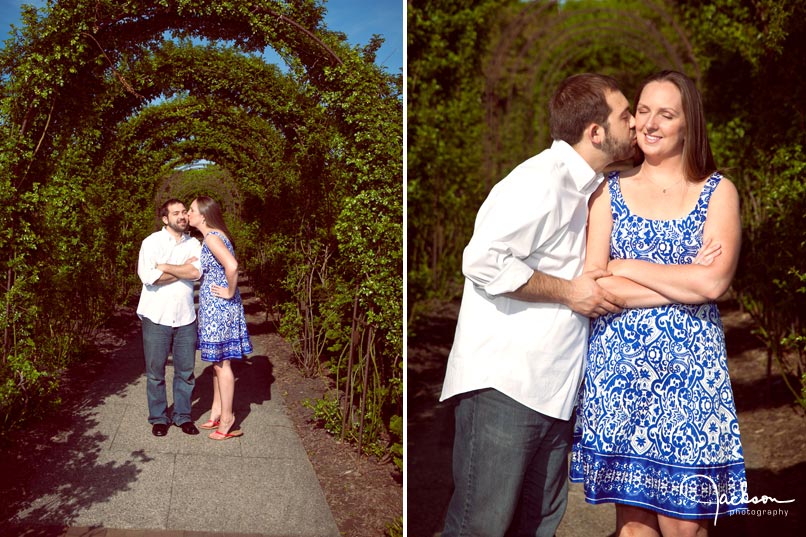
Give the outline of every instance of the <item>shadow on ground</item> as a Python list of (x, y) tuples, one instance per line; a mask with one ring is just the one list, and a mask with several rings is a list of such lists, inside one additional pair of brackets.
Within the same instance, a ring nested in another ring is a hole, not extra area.
[[(74, 525), (79, 515), (94, 506), (102, 506), (121, 493), (136, 490), (135, 483), (141, 478), (143, 464), (154, 460), (142, 449), (133, 451), (123, 460), (116, 460), (108, 451), (119, 431), (124, 405), (106, 403), (110, 400), (124, 400), (137, 392), (132, 386), (145, 376), (140, 322), (131, 306), (119, 310), (106, 324), (100, 333), (98, 347), (66, 372), (60, 392), (63, 402), (58, 409), (9, 438), (1, 439), (0, 475), (4, 478), (0, 490), (0, 519), (7, 524), (0, 534), (31, 537), (63, 535), (64, 527)], [(231, 365), (237, 381), (235, 404), (236, 426), (248, 417), (251, 409), (271, 400), (271, 387), (275, 380), (271, 361), (267, 355), (253, 355)], [(192, 401), (192, 419), (196, 421), (211, 408), (213, 366), (209, 365), (197, 379)], [(148, 410), (142, 403), (143, 435), (149, 435)], [(272, 331), (267, 322), (256, 326), (259, 330)], [(169, 359), (167, 373), (171, 375), (172, 365)]]
[[(98, 351), (88, 355), (67, 373), (64, 385), (69, 387), (63, 394), (64, 404), (44, 419), (15, 434), (8, 445), (3, 446), (4, 455), (0, 460), (0, 473), (3, 477), (3, 485), (0, 491), (0, 519), (12, 522), (21, 515), (28, 521), (62, 521), (69, 525), (77, 513), (91, 505), (105, 502), (117, 492), (127, 490), (138, 477), (139, 471), (135, 462), (116, 463), (101, 460), (102, 451), (115, 431), (104, 430), (98, 416), (84, 409), (94, 409), (110, 396), (125, 397), (125, 391), (144, 371), (141, 339), (134, 334), (140, 330), (139, 321), (130, 309), (120, 309), (107, 323), (109, 338), (101, 341)], [(108, 382), (92, 390), (85, 389), (104, 372), (106, 366), (115, 367), (115, 374), (110, 376)], [(54, 499), (50, 503), (32, 508), (33, 501), (46, 495)], [(141, 452), (133, 457), (148, 458)], [(127, 339), (132, 344), (122, 346)]]
[[(271, 386), (275, 380), (272, 372), (273, 366), (268, 356), (264, 355), (253, 355), (238, 361), (232, 361), (231, 365), (236, 381), (237, 388), (234, 403), (234, 410), (236, 417), (234, 428), (239, 428), (240, 424), (247, 418), (253, 405), (259, 406), (266, 402), (271, 400)], [(203, 373), (196, 378), (196, 384), (193, 392), (191, 416), (193, 421), (197, 421), (206, 413), (210, 411), (213, 399), (213, 389), (214, 367), (211, 363), (204, 369)]]

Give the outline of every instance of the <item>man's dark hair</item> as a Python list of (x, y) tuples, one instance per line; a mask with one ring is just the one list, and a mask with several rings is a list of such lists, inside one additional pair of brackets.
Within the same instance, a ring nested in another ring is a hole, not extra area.
[(160, 220), (164, 217), (167, 217), (169, 213), (169, 206), (176, 204), (182, 204), (184, 207), (184, 202), (175, 198), (171, 198), (162, 204), (157, 211), (157, 216)]
[(588, 125), (595, 123), (607, 129), (609, 116), (612, 111), (607, 102), (607, 95), (612, 92), (620, 92), (617, 81), (610, 76), (590, 73), (583, 73), (566, 78), (556, 90), (549, 104), (549, 118), (551, 136), (553, 140), (562, 140), (571, 145), (578, 143)]

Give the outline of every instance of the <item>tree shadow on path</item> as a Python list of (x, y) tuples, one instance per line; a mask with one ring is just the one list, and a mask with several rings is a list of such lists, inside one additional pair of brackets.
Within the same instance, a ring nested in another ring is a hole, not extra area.
[(104, 451), (115, 433), (96, 410), (109, 397), (127, 397), (127, 388), (141, 376), (143, 368), (142, 341), (137, 335), (140, 322), (131, 310), (121, 309), (111, 317), (101, 335), (97, 351), (89, 353), (67, 371), (60, 394), (63, 403), (41, 421), (30, 423), (28, 427), (15, 433), (3, 446), (3, 456), (0, 460), (0, 473), (3, 477), (3, 485), (0, 491), (0, 518), (7, 521), (7, 528), (20, 525), (70, 524), (80, 512), (93, 505), (105, 502), (119, 492), (129, 490), (140, 474), (140, 464), (151, 460), (143, 453), (133, 453), (129, 461), (104, 460)]

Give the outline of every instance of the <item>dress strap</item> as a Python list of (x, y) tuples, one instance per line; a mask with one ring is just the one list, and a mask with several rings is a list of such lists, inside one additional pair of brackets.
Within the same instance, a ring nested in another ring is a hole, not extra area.
[(697, 208), (705, 214), (707, 210), (711, 196), (721, 180), (723, 176), (718, 172), (714, 172), (705, 182), (698, 201)]
[(617, 219), (617, 215), (622, 215), (629, 212), (628, 208), (624, 200), (620, 187), (620, 182), (619, 180), (620, 174), (617, 170), (609, 173), (607, 177), (608, 187), (610, 195), (611, 212), (614, 214), (614, 220)]
[(230, 244), (230, 242), (226, 235), (222, 232), (218, 230), (211, 230), (205, 235), (205, 239), (208, 235), (214, 235), (220, 238), (224, 241), (225, 244)]
[(232, 244), (230, 240), (225, 233), (219, 230), (211, 230), (206, 234), (204, 238), (212, 234), (220, 238), (224, 243), (228, 250), (234, 254), (234, 249)]

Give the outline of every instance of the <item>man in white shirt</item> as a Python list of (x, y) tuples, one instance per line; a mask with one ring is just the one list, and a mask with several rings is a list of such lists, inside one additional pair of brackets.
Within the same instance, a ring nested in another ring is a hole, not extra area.
[(478, 212), (473, 235), (463, 254), (463, 269), (466, 279), (453, 347), (450, 353), (441, 401), (458, 395), (453, 460), (454, 491), (449, 507), (442, 536), (503, 536), (510, 528), (516, 536), (552, 537), (565, 511), (567, 500), (567, 457), (572, 435), (570, 419), (582, 377), (587, 344), (589, 318), (620, 310), (624, 303), (598, 285), (596, 280), (608, 274), (604, 271), (583, 272), (588, 200), (603, 179), (602, 172), (608, 164), (632, 157), (635, 143), (634, 120), (627, 100), (613, 78), (590, 74), (571, 76), (560, 84), (549, 105), (552, 147), (522, 163), (493, 188)]
[[(177, 199), (169, 199), (157, 211), (165, 227), (143, 240), (139, 254), (138, 274), (143, 284), (137, 313), (142, 322), (143, 340), (147, 379), (148, 420), (152, 425), (152, 435), (165, 437), (171, 422), (180, 427), (185, 434), (195, 435), (200, 433), (191, 419), (191, 399), (195, 381), (194, 373), (197, 331), (194, 301), (194, 283), (201, 275), (200, 261), (201, 243), (187, 233), (189, 224), (185, 205)], [(165, 369), (169, 352), (172, 356), (174, 369), (173, 390), (174, 408), (170, 419), (167, 412), (167, 398), (165, 380)]]

